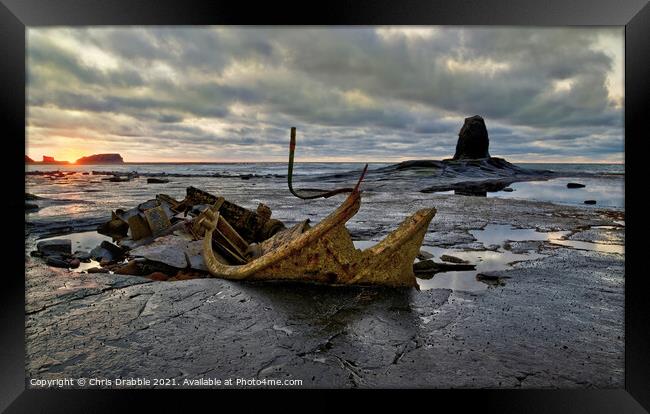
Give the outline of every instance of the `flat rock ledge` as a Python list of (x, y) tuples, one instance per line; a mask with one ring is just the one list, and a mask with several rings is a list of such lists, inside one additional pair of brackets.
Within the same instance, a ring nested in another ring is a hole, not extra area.
[(385, 387), (458, 388), (492, 387), (565, 388), (619, 388), (623, 386), (624, 353), (623, 322), (623, 256), (555, 247), (544, 259), (516, 264), (515, 269), (493, 273), (505, 277), (506, 284), (476, 295), (442, 289), (424, 291), (362, 287), (332, 287), (308, 284), (235, 282), (212, 278), (160, 283), (138, 277), (107, 274), (81, 274), (49, 268), (28, 257), (26, 264), (26, 375), (29, 388), (29, 378), (93, 377), (104, 378), (155, 377), (183, 379), (217, 378), (302, 379), (302, 387), (325, 388)]

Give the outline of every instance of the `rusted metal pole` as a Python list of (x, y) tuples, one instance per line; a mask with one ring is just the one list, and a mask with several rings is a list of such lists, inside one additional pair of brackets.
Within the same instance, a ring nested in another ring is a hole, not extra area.
[[(292, 182), (293, 169), (296, 141), (296, 128), (291, 126), (290, 141), (290, 146), (288, 172), (288, 186), (291, 194), (301, 199), (308, 200), (306, 199), (328, 198), (341, 193), (354, 192), (354, 188), (344, 188), (332, 190), (330, 191), (318, 189), (305, 189), (299, 190), (304, 194), (299, 194), (293, 189)], [(357, 187), (365, 175), (368, 166), (366, 163), (362, 175)], [(307, 195), (303, 192), (317, 192), (317, 194)]]

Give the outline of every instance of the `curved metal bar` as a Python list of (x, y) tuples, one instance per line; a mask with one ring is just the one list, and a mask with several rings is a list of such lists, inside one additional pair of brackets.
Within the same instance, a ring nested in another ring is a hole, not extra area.
[[(305, 189), (299, 190), (304, 194), (300, 194), (293, 189), (292, 182), (293, 169), (296, 140), (296, 127), (291, 127), (290, 144), (289, 160), (288, 171), (288, 186), (291, 193), (292, 194), (297, 197), (304, 200), (320, 198), (328, 198), (341, 193), (352, 192), (358, 187), (366, 172), (368, 166), (366, 163), (361, 177), (355, 188), (343, 188), (327, 191), (329, 190), (313, 189)], [(317, 192), (319, 194), (307, 195), (303, 192)]]

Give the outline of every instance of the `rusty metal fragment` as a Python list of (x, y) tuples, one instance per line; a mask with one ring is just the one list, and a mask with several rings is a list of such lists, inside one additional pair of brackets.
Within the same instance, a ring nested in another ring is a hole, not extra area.
[[(220, 213), (237, 232), (241, 237), (249, 243), (255, 242), (258, 243), (267, 239), (286, 227), (281, 221), (270, 218), (270, 212), (263, 211), (262, 214), (244, 208), (224, 199), (218, 210)], [(179, 202), (174, 209), (177, 211), (188, 211), (193, 207), (197, 205), (207, 205), (214, 206), (219, 197), (213, 195), (202, 190), (192, 187), (187, 187), (185, 199)], [(168, 198), (172, 198), (165, 195), (160, 195)]]
[(157, 206), (144, 211), (145, 218), (150, 229), (152, 234), (155, 236), (160, 234), (170, 227), (171, 227), (171, 223), (165, 211), (162, 206)]

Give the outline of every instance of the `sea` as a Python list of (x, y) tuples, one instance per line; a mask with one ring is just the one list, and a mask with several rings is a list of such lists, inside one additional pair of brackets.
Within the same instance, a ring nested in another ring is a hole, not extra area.
[[(594, 207), (624, 209), (624, 186), (625, 168), (624, 164), (521, 163), (516, 165), (529, 169), (552, 170), (560, 176), (549, 180), (516, 182), (509, 186), (515, 191), (509, 192), (500, 191), (487, 193), (487, 197), (522, 199), (581, 206), (585, 206), (584, 200), (596, 200)], [(186, 163), (178, 164), (168, 163), (101, 165), (26, 165), (26, 171), (55, 171), (84, 173), (115, 172), (126, 174), (132, 172), (147, 175), (162, 174), (178, 178), (174, 181), (192, 182), (196, 186), (211, 184), (220, 179), (224, 184), (231, 179), (242, 179), (235, 182), (235, 187), (247, 184), (244, 180), (254, 179), (252, 183), (262, 188), (268, 185), (286, 188), (287, 162), (269, 163)], [(337, 184), (347, 180), (351, 184), (350, 180), (363, 169), (364, 164), (358, 163), (296, 163), (293, 172), (295, 186), (299, 187), (301, 179), (308, 181), (312, 187), (314, 182)], [(27, 175), (27, 190), (57, 198), (75, 193), (75, 189), (84, 190), (78, 186), (93, 186), (101, 176), (91, 175), (94, 180), (77, 181), (59, 182), (55, 180), (39, 180), (34, 176)], [(400, 175), (400, 189), (406, 191), (415, 191), (425, 187), (426, 171), (420, 171), (419, 174), (408, 177), (412, 182), (404, 184), (405, 177)], [(373, 171), (393, 164), (387, 163), (370, 163), (368, 169), (367, 179), (372, 180)], [(585, 188), (567, 189), (566, 184), (570, 182), (578, 182), (585, 185)], [(114, 196), (119, 197), (121, 187), (128, 189), (129, 185), (113, 186)]]

